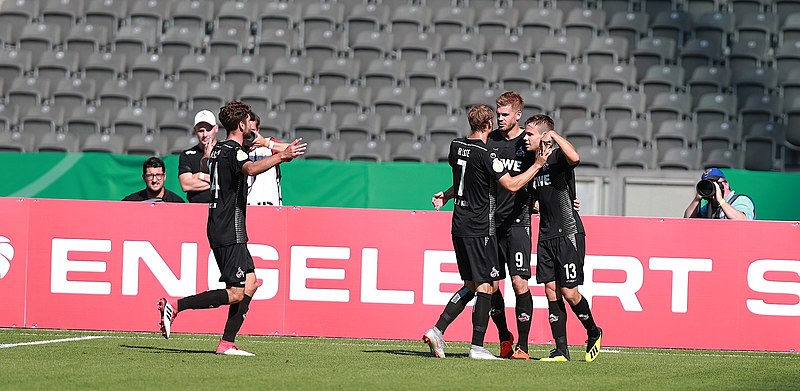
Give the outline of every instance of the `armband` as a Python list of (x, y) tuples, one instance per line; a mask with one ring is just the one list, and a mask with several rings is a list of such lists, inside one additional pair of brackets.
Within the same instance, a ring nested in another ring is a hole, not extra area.
[(270, 138), (269, 143), (267, 147), (269, 148), (267, 149), (273, 149), (273, 148), (275, 144), (274, 139)]

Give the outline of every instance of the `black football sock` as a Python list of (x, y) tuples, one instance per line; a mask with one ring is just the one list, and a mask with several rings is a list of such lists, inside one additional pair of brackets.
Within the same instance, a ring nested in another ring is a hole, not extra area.
[(491, 297), (491, 318), (497, 327), (500, 341), (509, 340), (511, 336), (507, 323), (504, 298), (498, 289)]
[(235, 342), (235, 338), (243, 323), (246, 315), (249, 309), (249, 305), (252, 299), (252, 297), (245, 294), (243, 300), (239, 303), (232, 305), (229, 311), (228, 319), (225, 325), (224, 332), (222, 340), (230, 342)]
[(472, 320), (473, 324), (472, 345), (483, 346), (485, 334), (489, 319), (489, 313), (491, 309), (491, 294), (480, 292), (476, 294), (477, 298), (473, 309)]
[(228, 292), (224, 289), (207, 291), (180, 299), (177, 302), (177, 311), (179, 312), (188, 309), (199, 309), (216, 308), (222, 305), (228, 304)]
[(567, 347), (566, 328), (566, 318), (565, 307), (562, 300), (548, 301), (549, 315), (549, 320), (552, 334), (556, 344), (556, 348), (562, 351), (566, 351)]
[(517, 328), (519, 336), (517, 346), (519, 346), (523, 351), (528, 352), (528, 342), (533, 312), (533, 307), (532, 296), (529, 290), (519, 295), (516, 295), (516, 306), (515, 310), (517, 321)]
[(466, 306), (474, 297), (474, 293), (464, 286), (456, 292), (447, 303), (435, 326), (443, 335), (448, 326), (462, 313)]
[(581, 322), (586, 330), (588, 335), (593, 337), (597, 335), (598, 331), (589, 306), (588, 302), (585, 297), (582, 297), (580, 301), (575, 305), (570, 307)]

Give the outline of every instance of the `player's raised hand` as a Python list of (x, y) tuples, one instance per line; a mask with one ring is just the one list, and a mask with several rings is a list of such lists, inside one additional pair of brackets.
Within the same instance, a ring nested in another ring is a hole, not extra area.
[(435, 194), (434, 194), (432, 198), (432, 203), (434, 207), (437, 212), (444, 205), (446, 201), (443, 192), (439, 192)]
[(302, 142), (302, 138), (298, 138), (291, 142), (284, 151), (280, 152), (282, 162), (283, 161), (290, 161), (296, 157), (300, 156), (304, 154), (307, 147), (307, 143)]
[(211, 137), (209, 137), (209, 139), (203, 143), (204, 153), (203, 157), (204, 156), (205, 158), (209, 158), (212, 151), (215, 145), (215, 138)]
[(539, 149), (536, 155), (536, 162), (542, 166), (546, 163), (548, 158), (553, 150), (552, 141), (546, 142), (541, 140)]

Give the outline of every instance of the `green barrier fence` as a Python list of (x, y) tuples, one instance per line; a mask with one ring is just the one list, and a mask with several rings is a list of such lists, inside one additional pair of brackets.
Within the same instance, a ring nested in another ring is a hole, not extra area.
[[(412, 163), (381, 163), (298, 160), (281, 166), (283, 199), (286, 205), (330, 207), (431, 210), (431, 195), (447, 187), (452, 179), (448, 164)], [(145, 187), (141, 175), (141, 167), (146, 157), (100, 153), (0, 153), (0, 164), (6, 168), (0, 176), (0, 196), (15, 197), (102, 200), (118, 200)], [(724, 170), (736, 191), (752, 196), (756, 203), (758, 220), (800, 220), (800, 206), (794, 200), (800, 187), (800, 175), (791, 173), (758, 172), (742, 170)], [(163, 157), (167, 171), (166, 187), (179, 195), (183, 195), (177, 179), (177, 155)]]

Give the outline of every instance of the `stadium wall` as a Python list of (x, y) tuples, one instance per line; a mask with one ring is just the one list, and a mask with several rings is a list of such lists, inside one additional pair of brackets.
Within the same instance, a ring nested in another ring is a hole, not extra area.
[[(382, 163), (299, 160), (282, 166), (284, 204), (298, 206), (430, 210), (430, 196), (446, 187), (452, 181), (449, 165), (442, 163)], [(87, 200), (119, 200), (131, 193), (142, 189), (141, 165), (146, 157), (100, 153), (0, 153), (0, 165), (14, 168), (2, 176), (0, 183), (0, 196)], [(581, 212), (585, 215), (639, 216), (652, 217), (682, 217), (684, 209), (694, 195), (694, 186), (699, 178), (700, 172), (665, 170), (604, 170), (578, 167), (578, 197), (582, 200)], [(800, 174), (738, 170), (725, 170), (735, 190), (752, 196), (756, 203), (758, 220), (800, 221), (800, 204), (795, 201), (797, 191), (800, 187)], [(177, 178), (177, 155), (164, 156), (167, 172), (166, 187), (183, 196)]]
[[(799, 222), (729, 221), (587, 216), (585, 222), (587, 233), (586, 283), (582, 288), (604, 333), (606, 346), (791, 351), (800, 348), (800, 259)], [(248, 334), (403, 339), (416, 340), (433, 323), (451, 294), (460, 286), (449, 234), (451, 213), (444, 212), (298, 207), (253, 207), (248, 210), (249, 247), (263, 286), (258, 290), (242, 332)], [(157, 300), (163, 296), (179, 297), (219, 287), (217, 268), (205, 237), (206, 209), (205, 205), (133, 203), (15, 198), (0, 198), (0, 294), (4, 298), (0, 326), (10, 327), (137, 331), (158, 331)], [(227, 311), (219, 309), (181, 313), (173, 327), (174, 332), (220, 333)], [(532, 343), (551, 343), (543, 286), (533, 285), (534, 313), (531, 337)], [(448, 341), (468, 341), (470, 336), (470, 315), (464, 314), (447, 330)], [(585, 334), (576, 318), (570, 314), (568, 334), (574, 344), (582, 344)], [(514, 297), (509, 283), (504, 284), (508, 318), (513, 318)], [(497, 341), (496, 333), (490, 330), (488, 340)]]

